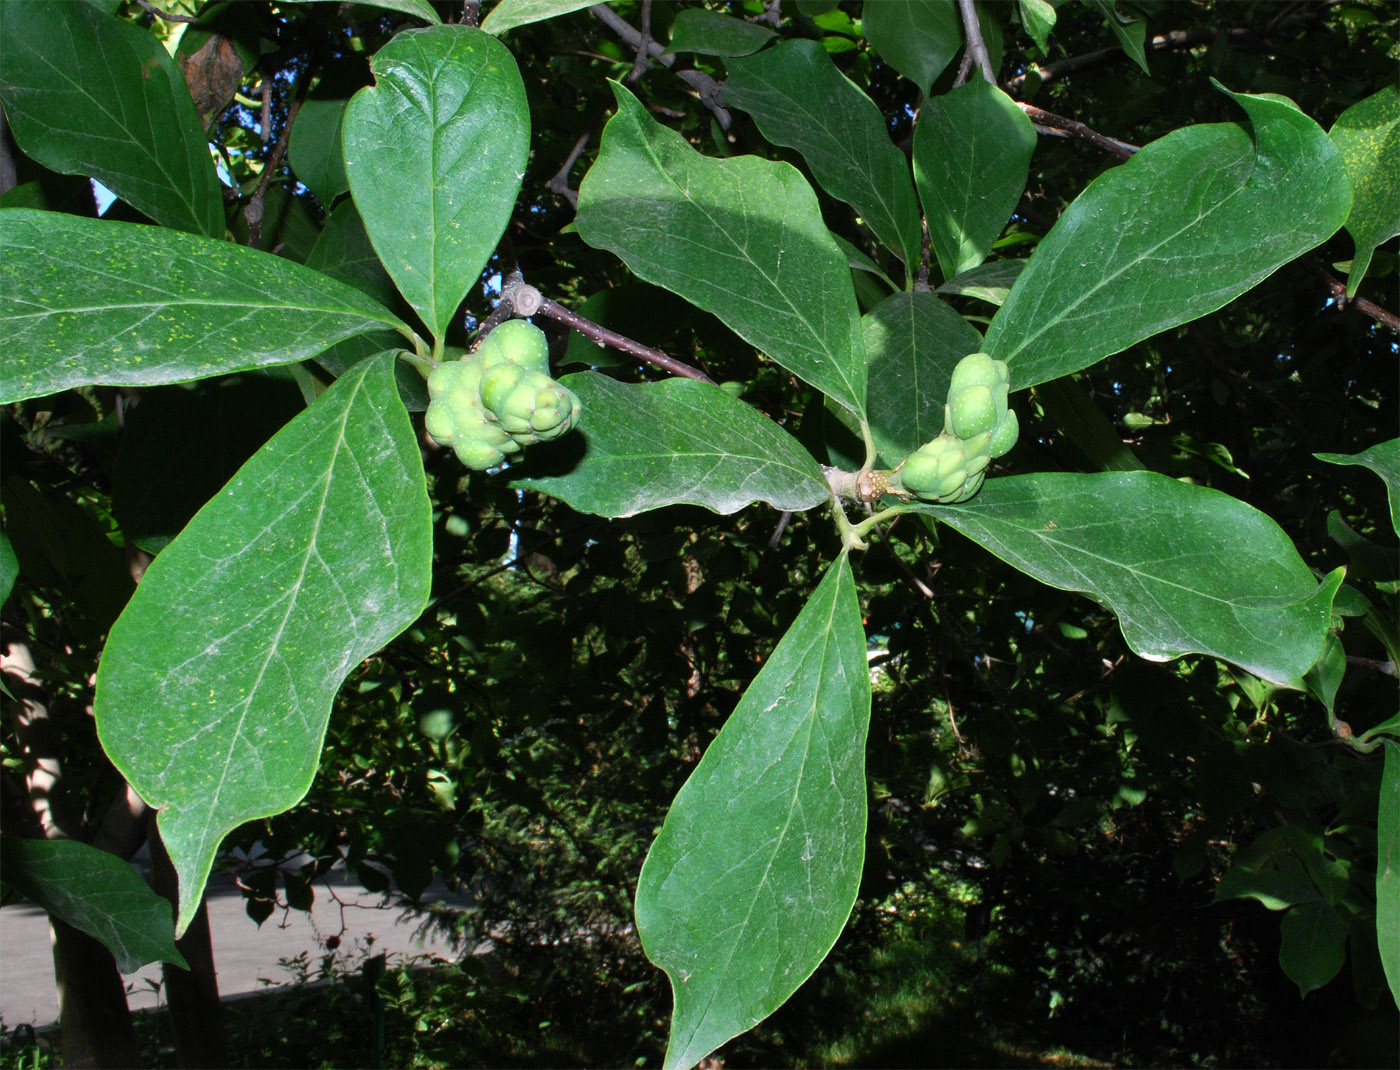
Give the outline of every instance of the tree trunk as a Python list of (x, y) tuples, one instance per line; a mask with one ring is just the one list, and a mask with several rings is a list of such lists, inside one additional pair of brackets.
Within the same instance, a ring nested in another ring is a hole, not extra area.
[[(175, 943), (191, 967), (188, 971), (169, 963), (163, 964), (164, 987), (174, 1032), (178, 1064), (184, 1068), (216, 1068), (229, 1066), (227, 1039), (214, 964), (206, 899), (202, 899), (198, 911), (184, 935)], [(152, 812), (149, 824), (153, 887), (157, 893), (176, 902), (177, 877), (162, 842)]]

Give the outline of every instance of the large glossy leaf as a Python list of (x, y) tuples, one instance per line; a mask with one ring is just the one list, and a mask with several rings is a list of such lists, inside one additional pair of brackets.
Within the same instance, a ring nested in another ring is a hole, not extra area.
[(928, 223), (931, 242), (944, 278), (949, 280), (981, 264), (1003, 230), (1024, 190), (1037, 135), (1029, 119), (1004, 92), (979, 77), (948, 93), (931, 98), (922, 106), (913, 141), (914, 171), (920, 197)]
[(1354, 297), (1377, 245), (1400, 233), (1400, 89), (1392, 84), (1350, 107), (1339, 117), (1328, 135), (1343, 157), (1353, 193), (1353, 202), (1346, 226), (1355, 243), (1355, 255), (1348, 277), (1347, 294)]
[(871, 45), (885, 61), (927, 95), (938, 76), (963, 46), (962, 25), (953, 0), (879, 0), (864, 8), (862, 28)]
[(1396, 1005), (1400, 1008), (1400, 742), (1383, 741), (1384, 760), (1377, 822), (1378, 850), (1376, 881), (1376, 926), (1380, 954), (1389, 988)]
[(153, 385), (296, 361), (315, 355), (340, 339), (388, 327), (408, 331), (394, 315), (361, 292), (301, 265), (255, 250), (158, 228), (22, 209), (0, 210), (0, 345), (6, 356), (0, 367), (0, 401), (13, 401), (87, 384)]
[(121, 973), (133, 973), (149, 963), (164, 961), (190, 969), (175, 945), (172, 904), (156, 894), (129, 863), (106, 851), (74, 840), (37, 840), (0, 836), (0, 868), (4, 883), (53, 916), (92, 936), (111, 951)]
[(1145, 472), (1052, 473), (988, 480), (979, 496), (964, 506), (921, 506), (1006, 562), (1053, 587), (1087, 594), (1116, 613), (1129, 647), (1148, 660), (1165, 661), (1194, 651), (1228, 660), (1275, 684), (1290, 685), (1319, 659), (1331, 623), (1331, 603), (1343, 576), (1340, 568), (1319, 585), (1287, 536), (1270, 518), (1227, 494)]
[(670, 976), (675, 1001), (665, 1066), (686, 1069), (728, 1039), (752, 1027), (780, 1006), (820, 963), (834, 943), (852, 910), (862, 868), (867, 807), (864, 756), (871, 700), (864, 634), (850, 564), (844, 554), (830, 569), (677, 796), (643, 867), (636, 897), (636, 920), (646, 954)]
[(1383, 480), (1386, 487), (1393, 530), (1400, 534), (1400, 437), (1377, 444), (1355, 454), (1318, 453), (1314, 455), (1319, 459), (1335, 465), (1359, 465), (1368, 468)]
[(159, 811), (159, 827), (179, 877), (178, 932), (191, 921), (221, 838), (247, 820), (282, 812), (304, 797), (315, 773), (333, 697), (347, 673), (416, 618), (428, 598), (431, 564), (431, 517), (418, 445), (395, 385), (391, 354), (353, 367), (254, 456), (150, 566), (134, 597), (111, 631), (97, 674), (95, 709), (99, 737), (110, 758), (137, 791)]
[(1320, 127), (1284, 99), (1230, 94), (1247, 112), (1254, 132), (1233, 124), (1193, 126), (1168, 134), (1091, 183), (1042, 240), (986, 335), (986, 351), (1010, 363), (1013, 389), (1030, 386), (1090, 365), (1149, 336), (1218, 309), (1287, 262), (1333, 235), (1347, 217), (1351, 197), (1342, 160)]
[(346, 107), (341, 138), (349, 184), (373, 246), (398, 287), (438, 342), (500, 239), (519, 192), (528, 153), (529, 115), (523, 83), (513, 57), (494, 37), (475, 28), (453, 25), (402, 32), (376, 54), (371, 63), (377, 83), (358, 92)]
[(961, 358), (980, 349), (981, 337), (973, 327), (942, 300), (930, 293), (898, 293), (889, 297), (864, 317), (863, 330), (869, 365), (868, 411), (870, 427), (878, 452), (888, 467), (896, 465), (920, 446), (937, 436), (944, 424), (944, 406), (953, 368)]
[(720, 318), (726, 325), (789, 370), (856, 413), (864, 414), (865, 374), (858, 313), (846, 260), (824, 225), (816, 197), (799, 172), (789, 165), (747, 156), (722, 160), (702, 156), (679, 134), (656, 123), (631, 93), (614, 83), (618, 111), (605, 128), (598, 159), (580, 184), (577, 226), (586, 243), (618, 254), (639, 277), (671, 290)]
[(17, 143), (30, 157), (57, 172), (94, 177), (138, 210), (157, 222), (212, 237), (223, 237), (225, 227), (222, 197), (203, 127), (182, 74), (156, 37), (130, 23), (107, 16), (88, 4), (22, 0), (0, 4), (0, 96)]
[[(782, 510), (805, 510), (827, 500), (831, 493), (818, 465), (797, 441), (757, 410), (710, 384), (677, 378), (653, 384), (624, 384), (592, 371), (568, 376), (562, 380), (579, 398), (584, 415), (580, 428), (556, 446), (536, 447), (529, 458), (543, 463), (525, 468), (526, 476), (515, 484), (562, 498), (577, 510), (618, 517), (679, 503), (697, 504), (726, 515), (760, 500)], [(531, 473), (567, 465), (559, 475)]]
[(492, 8), (481, 25), (483, 31), (494, 34), (501, 34), (511, 29), (592, 6), (595, 0), (500, 0)]
[[(876, 236), (916, 270), (920, 257), (921, 227), (907, 160), (891, 140), (886, 123), (873, 101), (838, 70), (818, 41), (794, 39), (747, 57), (729, 59), (725, 92), (726, 102), (751, 114), (765, 137), (772, 143), (796, 149), (803, 156), (816, 179), (827, 192), (855, 208)], [(1013, 107), (1032, 134), (1030, 122)]]

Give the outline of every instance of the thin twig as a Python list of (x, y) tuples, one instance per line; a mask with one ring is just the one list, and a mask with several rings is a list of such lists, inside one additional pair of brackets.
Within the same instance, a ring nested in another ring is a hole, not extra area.
[(260, 136), (261, 142), (265, 147), (271, 139), (272, 101), (274, 78), (264, 74), (261, 80), (260, 92), (261, 98), (260, 125)]
[(569, 186), (568, 177), (572, 168), (582, 154), (593, 134), (591, 128), (580, 136), (560, 168), (545, 184), (546, 188), (567, 201), (577, 210), (578, 192)]
[(148, 0), (137, 0), (138, 4), (147, 12), (167, 22), (190, 24), (198, 22), (201, 15), (179, 15), (163, 11), (157, 8)]
[(1320, 263), (1311, 256), (1305, 259), (1306, 264), (1329, 288), (1333, 299), (1339, 311), (1349, 304), (1400, 335), (1400, 317), (1365, 298), (1360, 297), (1346, 298), (1346, 284), (1334, 276)]
[[(1263, 31), (1250, 28), (1226, 29), (1215, 27), (1199, 27), (1188, 31), (1178, 30), (1155, 36), (1145, 43), (1145, 53), (1162, 52), (1193, 48), (1199, 45), (1211, 43), (1225, 35), (1233, 43), (1247, 43), (1267, 44), (1268, 38), (1274, 27), (1272, 23)], [(1062, 79), (1078, 71), (1122, 59), (1125, 55), (1121, 47), (1112, 47), (1062, 59), (1008, 79), (1001, 88), (1013, 95), (1022, 91), (1028, 78), (1036, 77), (1041, 85)]]
[(636, 54), (633, 66), (631, 71), (624, 81), (628, 84), (635, 84), (651, 66), (648, 56), (648, 51), (652, 41), (650, 33), (651, 0), (643, 0), (640, 15), (641, 26), (639, 41), (636, 47)]
[[(728, 132), (732, 123), (732, 117), (726, 106), (721, 88), (715, 80), (703, 72), (691, 69), (672, 71), (679, 78), (695, 89), (701, 101), (715, 116), (723, 131)], [(604, 3), (598, 3), (589, 9), (594, 16), (632, 48), (640, 48), (642, 41), (642, 35)], [(667, 55), (659, 43), (652, 41), (645, 47), (648, 54), (656, 56), (661, 64), (672, 70), (677, 59), (674, 54)]]
[(295, 98), (289, 109), (287, 117), (272, 153), (266, 162), (258, 185), (245, 209), (245, 217), (249, 227), (249, 246), (256, 248), (261, 240), (265, 195), (274, 174), (281, 164), (288, 147), (290, 134), (295, 120), (304, 101), (311, 82), (310, 77), (303, 77), (299, 80)]
[(958, 0), (958, 5), (962, 18), (966, 39), (966, 52), (981, 68), (984, 78), (993, 85), (997, 84), (996, 74), (992, 67), (989, 54), (980, 29), (980, 25), (974, 5), (974, 0)]
[(609, 346), (637, 357), (673, 375), (713, 384), (712, 379), (703, 372), (660, 351), (644, 345), (589, 320), (545, 297), (534, 287), (521, 283), (507, 285), (502, 292), (501, 305), (510, 307), (512, 315), (527, 317), (539, 314), (556, 320), (576, 330), (597, 344)]
[(1038, 131), (1050, 135), (1076, 137), (1089, 142), (1120, 159), (1130, 159), (1140, 147), (1098, 133), (1080, 122), (1044, 110), (1023, 102), (1017, 102), (1018, 107), (1030, 118)]
[(546, 298), (542, 298), (538, 312), (573, 328), (600, 345), (607, 345), (640, 358), (673, 375), (713, 384), (712, 379), (703, 372), (660, 351), (644, 345), (599, 325)]

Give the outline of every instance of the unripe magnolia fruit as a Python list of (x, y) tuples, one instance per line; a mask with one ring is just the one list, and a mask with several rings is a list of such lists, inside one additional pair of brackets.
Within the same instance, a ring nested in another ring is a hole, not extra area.
[(1009, 370), (1005, 362), (996, 360), (985, 353), (975, 353), (962, 358), (952, 373), (945, 412), (945, 431), (964, 439), (993, 431), (1006, 412), (1009, 386)]
[(1014, 447), (1019, 435), (1019, 423), (1015, 411), (1008, 409), (997, 426), (993, 433), (989, 447), (989, 457), (998, 458), (1006, 454)]
[(967, 388), (956, 394), (950, 392), (948, 404), (948, 421), (953, 433), (963, 440), (994, 430), (998, 423), (999, 416), (997, 400), (992, 387), (978, 385)]
[(500, 364), (507, 363), (547, 374), (549, 369), (548, 356), (548, 341), (542, 330), (524, 320), (513, 319), (500, 324), (483, 340), (475, 353), (484, 369), (488, 371)]

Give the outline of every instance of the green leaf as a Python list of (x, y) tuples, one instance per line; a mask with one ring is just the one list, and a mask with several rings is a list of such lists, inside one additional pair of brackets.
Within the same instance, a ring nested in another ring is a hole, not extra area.
[(1348, 108), (1334, 123), (1329, 136), (1344, 160), (1353, 195), (1353, 203), (1345, 226), (1354, 239), (1356, 251), (1348, 277), (1347, 296), (1353, 298), (1365, 274), (1376, 246), (1400, 233), (1400, 90), (1392, 84)]
[(704, 9), (685, 9), (677, 12), (671, 30), (669, 52), (688, 52), (729, 57), (748, 55), (760, 49), (775, 36), (774, 31), (767, 27)]
[(979, 77), (947, 93), (927, 100), (922, 107), (913, 142), (914, 173), (928, 225), (931, 242), (944, 278), (949, 280), (981, 264), (1006, 225), (1026, 185), (1037, 133), (1029, 119), (1004, 92)]
[(102, 14), (89, 5), (28, 0), (0, 4), (0, 97), (16, 141), (28, 156), (57, 172), (95, 178), (153, 221), (219, 239), (225, 231), (223, 200), (204, 131), (183, 76), (157, 38), (131, 24)]
[(871, 701), (864, 635), (851, 567), (845, 554), (830, 569), (677, 796), (643, 866), (636, 897), (636, 921), (646, 954), (670, 976), (675, 1002), (665, 1066), (686, 1069), (727, 1040), (752, 1027), (780, 1006), (820, 964), (840, 933), (853, 906), (862, 871), (867, 807), (864, 756)]
[(1166, 661), (1195, 651), (1228, 660), (1277, 685), (1290, 685), (1320, 658), (1331, 621), (1331, 603), (1343, 576), (1340, 568), (1319, 585), (1287, 536), (1270, 518), (1229, 495), (1146, 471), (1085, 474), (1049, 473), (989, 480), (977, 498), (963, 506), (920, 506), (1003, 560), (1052, 587), (1084, 593), (1116, 613), (1129, 647), (1147, 660)]
[(1289, 910), (1281, 922), (1281, 940), (1279, 963), (1285, 974), (1298, 986), (1300, 998), (1328, 983), (1339, 973), (1345, 961), (1346, 922), (1333, 906), (1322, 902), (1300, 904)]
[(7, 535), (0, 531), (0, 604), (8, 598), (19, 575), (19, 564), (12, 545)]
[(358, 289), (386, 307), (391, 307), (398, 298), (398, 292), (375, 252), (353, 201), (348, 199), (337, 206), (330, 214), (306, 260), (306, 266)]
[(499, 0), (481, 24), (482, 31), (498, 35), (516, 27), (544, 20), (592, 6), (595, 0)]
[(605, 127), (598, 159), (580, 184), (577, 223), (585, 242), (619, 255), (637, 276), (667, 288), (720, 318), (729, 327), (790, 371), (860, 415), (865, 404), (865, 372), (858, 312), (846, 260), (824, 225), (815, 195), (800, 173), (790, 165), (749, 157), (718, 160), (699, 155), (681, 135), (656, 123), (631, 93), (614, 83), (619, 110)]
[[(907, 160), (890, 139), (886, 123), (873, 101), (838, 70), (825, 49), (816, 41), (795, 38), (750, 57), (730, 59), (724, 90), (727, 103), (750, 113), (768, 142), (798, 150), (825, 191), (854, 207), (878, 239), (895, 251), (910, 269), (917, 269), (921, 251), (921, 227)], [(1035, 133), (1022, 115), (1033, 142)]]
[(1324, 903), (1321, 894), (1298, 858), (1291, 852), (1284, 850), (1265, 858), (1236, 862), (1223, 876), (1216, 887), (1215, 898), (1216, 902), (1234, 898), (1253, 898), (1270, 911), (1281, 911), (1300, 904)]
[(132, 973), (153, 962), (169, 962), (188, 970), (188, 964), (175, 946), (172, 907), (168, 900), (157, 895), (127, 862), (108, 852), (77, 841), (24, 839), (6, 835), (0, 838), (0, 870), (5, 884), (50, 914), (95, 938), (111, 951), (121, 973)]
[(1028, 261), (1023, 259), (993, 261), (981, 264), (964, 272), (935, 288), (934, 293), (960, 295), (974, 297), (998, 306), (1002, 305)]
[(1322, 655), (1306, 674), (1304, 680), (1309, 692), (1323, 704), (1330, 715), (1334, 710), (1336, 695), (1346, 671), (1346, 657), (1343, 645), (1335, 635), (1329, 635)]
[[(1088, 366), (1147, 337), (1220, 308), (1285, 263), (1330, 237), (1346, 218), (1351, 197), (1340, 155), (1313, 121), (1282, 99), (1229, 93), (1249, 113), (1254, 135), (1234, 124), (1192, 126), (1166, 135), (1090, 184), (1042, 240), (986, 335), (986, 351), (1011, 363), (1012, 389), (1024, 388)], [(1278, 225), (1259, 226), (1260, 218)]]
[(869, 43), (889, 65), (918, 86), (924, 96), (929, 93), (934, 82), (963, 46), (962, 25), (953, 0), (881, 0), (864, 7), (862, 29)]
[(387, 327), (408, 331), (389, 311), (356, 290), (293, 262), (254, 250), (158, 228), (22, 209), (0, 210), (0, 344), (7, 356), (0, 373), (0, 401), (10, 402), (88, 384), (154, 385), (297, 361), (314, 355), (340, 339)]
[(353, 196), (373, 245), (388, 272), (438, 342), (442, 341), (459, 305), (480, 274), (508, 222), (523, 178), (529, 145), (529, 116), (524, 87), (513, 57), (494, 37), (475, 28), (453, 25), (401, 32), (370, 61), (377, 83), (358, 92), (346, 107), (342, 136), (346, 170)]
[(1376, 928), (1381, 960), (1393, 999), (1400, 1007), (1400, 744), (1387, 740), (1383, 743), (1384, 761), (1377, 817), (1378, 851), (1376, 882)]
[[(625, 384), (591, 371), (563, 377), (561, 382), (576, 393), (584, 414), (581, 427), (554, 447), (535, 447), (529, 455), (530, 464), (512, 485), (540, 491), (564, 500), (578, 510), (617, 518), (678, 503), (700, 505), (725, 515), (760, 500), (781, 510), (804, 511), (827, 500), (831, 493), (819, 466), (792, 437), (752, 407), (713, 385), (683, 378), (648, 384)], [(571, 462), (573, 467), (556, 475), (535, 472)]]
[(219, 842), (244, 821), (281, 813), (305, 796), (315, 772), (334, 693), (357, 664), (406, 627), (427, 603), (431, 567), (431, 516), (417, 440), (394, 384), (392, 355), (356, 365), (268, 443), (152, 563), (126, 610), (113, 627), (98, 669), (94, 712), (102, 745), (127, 780), (159, 813), (159, 827), (179, 877), (178, 932), (183, 932), (196, 910)]
[(1042, 54), (1048, 54), (1048, 38), (1057, 21), (1057, 11), (1047, 0), (1020, 0), (1019, 8), (1022, 25), (1034, 41)]
[(1124, 16), (1118, 12), (1116, 0), (1087, 0), (1088, 4), (1102, 15), (1106, 24), (1118, 39), (1123, 51), (1136, 62), (1143, 72), (1150, 75), (1145, 54), (1145, 37), (1146, 25), (1143, 19)]
[(944, 429), (944, 407), (953, 368), (961, 358), (980, 349), (981, 338), (977, 331), (943, 301), (930, 293), (896, 293), (886, 299), (863, 318), (864, 340), (869, 362), (869, 394), (867, 404), (871, 432), (880, 456), (889, 467), (897, 464)]
[(366, 69), (361, 60), (329, 72), (305, 99), (298, 113), (289, 138), (287, 157), (297, 179), (307, 186), (328, 211), (337, 198), (349, 190), (349, 182), (345, 171), (342, 147), (342, 131), (345, 108), (351, 95), (365, 84), (366, 79), (353, 77)]
[(1393, 529), (1400, 535), (1400, 437), (1376, 444), (1355, 454), (1315, 453), (1315, 457), (1325, 462), (1338, 465), (1361, 465), (1371, 470), (1383, 480), (1386, 487)]

